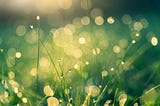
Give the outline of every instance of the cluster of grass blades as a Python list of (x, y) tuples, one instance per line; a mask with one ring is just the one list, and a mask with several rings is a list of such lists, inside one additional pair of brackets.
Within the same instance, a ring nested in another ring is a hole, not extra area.
[[(17, 64), (21, 64), (18, 53), (14, 58), (18, 63), (15, 65), (11, 56), (15, 49), (3, 48), (5, 50), (0, 54), (2, 58), (6, 63), (1, 64), (1, 69), (0, 100), (0, 105), (5, 106), (137, 106), (144, 105), (148, 106), (155, 105), (159, 105), (159, 82), (154, 79), (155, 74), (157, 74), (158, 69), (160, 66), (160, 61), (156, 60), (153, 63), (146, 67), (142, 60), (150, 61), (148, 60), (151, 58), (145, 59), (148, 55), (144, 53), (152, 52), (153, 47), (158, 46), (158, 39), (154, 34), (149, 32), (147, 36), (147, 39), (143, 37), (148, 31), (143, 20), (137, 21), (131, 20), (127, 23), (129, 15), (124, 15), (122, 18), (122, 22), (114, 19), (113, 17), (108, 17), (107, 20), (108, 23), (103, 25), (104, 18), (100, 16), (90, 20), (91, 24), (84, 24), (84, 20), (86, 17), (81, 18), (81, 25), (77, 22), (65, 26), (61, 28), (52, 29), (46, 37), (41, 32), (40, 17), (36, 17), (38, 25), (35, 30), (32, 26), (30, 30), (36, 31), (35, 35), (37, 35), (37, 40), (33, 50), (36, 55), (35, 58), (31, 57), (28, 61), (25, 57), (22, 57), (24, 63), (23, 65), (28, 64), (26, 69), (21, 68), (21, 70), (27, 70), (22, 74)], [(30, 67), (32, 67), (31, 71), (28, 71)], [(7, 52), (7, 49), (13, 52)], [(149, 72), (144, 73), (146, 69)], [(7, 67), (8, 63), (11, 67)], [(124, 29), (120, 26), (126, 27)], [(121, 37), (117, 34), (123, 35)], [(150, 76), (147, 78), (144, 76)], [(155, 81), (152, 84), (151, 81)], [(32, 75), (31, 77), (28, 73)], [(21, 77), (17, 75), (22, 75)]]

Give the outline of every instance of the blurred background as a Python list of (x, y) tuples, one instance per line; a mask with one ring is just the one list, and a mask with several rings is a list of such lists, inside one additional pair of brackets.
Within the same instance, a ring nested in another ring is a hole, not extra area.
[(108, 106), (112, 105), (117, 106), (139, 106), (143, 105), (148, 106), (156, 106), (160, 104), (159, 86), (160, 82), (160, 76), (159, 72), (160, 66), (160, 48), (159, 43), (160, 35), (160, 31), (159, 27), (160, 23), (160, 0), (75, 0), (0, 0), (0, 77), (1, 81), (0, 88), (0, 106), (60, 106)]
[(70, 0), (45, 0), (47, 1), (41, 0), (1, 0), (0, 3), (0, 14), (2, 19), (5, 18), (10, 17), (11, 19), (15, 17), (23, 16), (23, 18), (27, 18), (28, 17), (33, 16), (36, 14), (40, 14), (45, 16), (48, 15), (52, 14), (56, 12), (63, 11), (63, 14), (61, 13), (63, 16), (67, 15), (71, 16), (84, 15), (86, 12), (84, 10), (88, 11), (92, 9), (90, 8), (100, 8), (104, 11), (105, 15), (118, 15), (126, 13), (132, 13), (136, 14), (141, 13), (145, 14), (150, 12), (157, 13), (159, 12), (160, 5), (158, 0), (140, 0), (142, 1), (136, 0), (130, 0), (132, 1), (124, 0), (100, 0), (102, 1), (96, 0), (74, 0), (76, 1)]

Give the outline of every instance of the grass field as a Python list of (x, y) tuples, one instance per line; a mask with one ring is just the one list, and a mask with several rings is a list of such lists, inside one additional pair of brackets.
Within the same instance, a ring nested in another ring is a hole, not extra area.
[[(75, 7), (79, 4), (75, 1), (69, 0), (55, 1), (60, 4), (58, 8), (54, 3), (55, 8), (51, 5), (53, 0), (48, 0), (44, 2), (41, 1), (38, 5), (38, 12), (28, 13), (28, 11), (22, 15), (23, 11), (7, 10), (0, 3), (1, 8), (2, 8), (0, 16), (0, 78), (0, 106), (160, 106), (160, 76), (159, 72), (160, 66), (160, 45), (159, 47), (160, 32), (159, 28), (160, 22), (160, 15), (158, 14), (158, 10), (153, 9), (154, 5), (152, 3), (152, 8), (145, 7), (146, 10), (141, 9), (138, 4), (139, 11), (128, 6), (129, 9), (122, 12), (116, 12), (110, 8), (107, 11), (108, 4), (104, 5), (105, 1), (103, 0), (101, 2), (88, 0), (81, 0), (80, 7)], [(117, 5), (117, 10), (121, 9), (121, 5)], [(18, 3), (15, 7), (20, 8)], [(11, 8), (9, 4), (5, 6)], [(55, 12), (50, 13), (51, 9)], [(96, 8), (96, 2), (98, 6)]]

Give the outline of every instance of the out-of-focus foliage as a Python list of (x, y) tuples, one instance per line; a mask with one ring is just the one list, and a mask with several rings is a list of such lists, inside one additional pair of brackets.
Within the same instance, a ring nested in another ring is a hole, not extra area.
[[(37, 15), (28, 19), (14, 22), (6, 21), (0, 23), (0, 77), (1, 81), (0, 86), (0, 106), (61, 106), (127, 106), (131, 105), (136, 106), (142, 105), (149, 106), (153, 105), (154, 106), (160, 104), (159, 99), (160, 76), (159, 72), (160, 66), (160, 52), (159, 41), (160, 37), (159, 35), (158, 24), (160, 24), (160, 20), (157, 19), (158, 15), (151, 13), (138, 15), (133, 13), (128, 14), (114, 15), (110, 16), (106, 12), (99, 8), (94, 8), (94, 4), (89, 0), (81, 0), (80, 5), (81, 9), (85, 11), (85, 15), (81, 15), (77, 17), (73, 17), (68, 21), (66, 22), (63, 12), (71, 8), (75, 4), (70, 0), (62, 0), (55, 9), (53, 15), (52, 13), (46, 17)], [(50, 5), (45, 2), (43, 2), (36, 7), (45, 15), (48, 9), (54, 9), (49, 7), (53, 3), (49, 0)], [(58, 12), (60, 7), (63, 11)], [(72, 13), (70, 10), (68, 13)]]

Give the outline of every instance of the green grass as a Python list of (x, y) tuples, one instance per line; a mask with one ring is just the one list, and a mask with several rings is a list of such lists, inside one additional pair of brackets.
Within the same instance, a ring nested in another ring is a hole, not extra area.
[[(30, 44), (25, 40), (26, 33), (23, 38), (19, 37), (16, 39), (22, 40), (22, 45), (18, 45), (15, 47), (17, 51), (23, 50), (21, 59), (14, 57), (15, 64), (12, 64), (8, 58), (8, 49), (13, 47), (11, 46), (4, 42), (7, 47), (4, 51), (0, 53), (0, 58), (4, 58), (1, 65), (1, 76), (0, 78), (3, 83), (0, 84), (0, 105), (5, 106), (15, 106), (19, 104), (23, 106), (47, 106), (49, 98), (53, 97), (63, 106), (103, 106), (105, 103), (113, 106), (119, 106), (120, 102), (120, 97), (125, 97), (125, 106), (132, 106), (136, 103), (146, 106), (159, 105), (159, 93), (160, 83), (158, 71), (160, 61), (159, 60), (159, 43), (157, 46), (153, 46), (152, 42), (146, 39), (146, 34), (149, 29), (145, 28), (141, 31), (129, 28), (131, 25), (125, 25), (117, 18), (117, 22), (112, 25), (108, 24), (105, 24), (101, 26), (96, 25), (92, 19), (90, 25), (84, 26), (77, 28), (72, 32), (66, 28), (66, 29), (57, 28), (55, 32), (51, 33), (46, 30), (41, 31), (43, 26), (40, 20), (37, 20), (37, 28), (33, 29), (27, 29), (27, 31), (36, 30), (36, 34), (38, 35), (38, 39), (36, 43)], [(87, 36), (90, 40), (86, 40), (86, 44), (83, 45), (79, 44), (79, 38), (82, 37), (82, 32), (86, 32), (90, 35), (83, 35), (83, 38)], [(48, 85), (54, 93), (52, 96), (48, 96), (44, 90), (45, 85)], [(122, 38), (128, 41), (127, 47), (121, 47), (119, 42)], [(129, 33), (140, 33), (140, 38), (128, 36)], [(32, 68), (36, 68), (36, 75), (31, 77), (30, 73)], [(15, 72), (15, 77), (11, 78), (7, 75), (11, 71)], [(14, 91), (15, 87), (18, 87), (18, 92), (22, 92), (22, 97), (17, 95), (18, 94)], [(79, 58), (79, 51), (77, 54), (76, 50), (80, 50), (83, 55)], [(115, 45), (119, 47), (121, 51), (117, 51), (118, 49), (114, 49)], [(7, 61), (11, 63), (11, 67), (7, 67)], [(107, 75), (102, 75), (102, 71), (107, 71)], [(102, 43), (103, 39), (108, 42), (108, 46), (106, 46), (106, 42)], [(57, 32), (60, 36), (57, 36), (53, 33)], [(24, 98), (27, 98), (27, 103), (25, 103)], [(132, 43), (132, 40), (136, 40), (136, 43)], [(122, 27), (126, 27), (124, 31)], [(31, 55), (26, 55), (30, 53), (31, 51)], [(68, 51), (66, 53), (66, 47)], [(8, 95), (4, 95), (6, 92)], [(112, 101), (109, 103), (106, 101)], [(159, 36), (157, 36), (158, 40)], [(26, 49), (31, 48), (33, 49)]]

